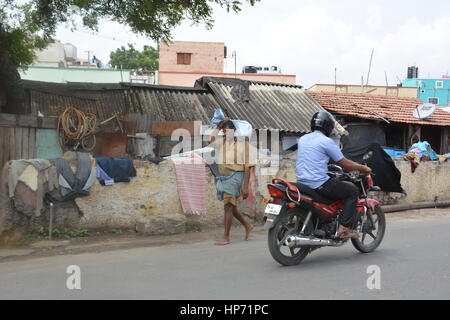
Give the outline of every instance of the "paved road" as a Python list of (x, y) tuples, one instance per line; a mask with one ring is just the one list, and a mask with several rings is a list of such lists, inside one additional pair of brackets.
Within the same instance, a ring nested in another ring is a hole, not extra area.
[[(249, 242), (237, 241), (228, 247), (218, 248), (209, 242), (146, 248), (139, 248), (98, 253), (58, 256), (0, 263), (0, 299), (160, 299), (356, 299), (450, 299), (450, 217), (420, 220), (389, 221), (385, 240), (377, 252), (367, 255), (359, 254), (350, 244), (341, 248), (325, 248), (317, 251), (307, 258), (302, 265), (288, 268), (279, 266), (271, 257), (266, 247), (266, 239), (263, 233), (255, 235), (255, 239)], [(68, 265), (78, 265), (81, 269), (81, 290), (67, 290), (66, 285)], [(378, 265), (381, 270), (381, 290), (369, 290), (366, 285), (368, 275), (367, 267), (371, 265)]]

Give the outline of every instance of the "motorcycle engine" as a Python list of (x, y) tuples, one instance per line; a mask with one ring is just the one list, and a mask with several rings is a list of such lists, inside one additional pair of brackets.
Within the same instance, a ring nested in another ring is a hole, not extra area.
[(335, 235), (337, 231), (338, 223), (337, 224), (337, 219), (333, 219), (332, 221), (327, 224), (323, 226), (323, 230), (325, 231), (326, 235), (327, 238), (331, 238), (331, 237), (335, 236)]

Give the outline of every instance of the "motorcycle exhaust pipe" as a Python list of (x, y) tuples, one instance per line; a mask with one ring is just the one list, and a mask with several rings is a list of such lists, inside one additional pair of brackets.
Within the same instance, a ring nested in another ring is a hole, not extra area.
[(303, 246), (335, 246), (336, 242), (332, 240), (322, 239), (312, 237), (308, 237), (291, 235), (286, 239), (285, 244), (287, 246), (291, 248), (297, 248)]

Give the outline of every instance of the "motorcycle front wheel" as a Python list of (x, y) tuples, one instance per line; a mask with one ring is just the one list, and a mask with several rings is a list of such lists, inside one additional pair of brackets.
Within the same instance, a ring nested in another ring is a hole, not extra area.
[[(304, 223), (306, 219), (307, 213), (297, 207), (293, 209), (288, 209), (287, 212), (280, 217), (273, 228), (268, 232), (268, 244), (269, 250), (273, 258), (279, 263), (284, 266), (292, 266), (300, 264), (306, 257), (310, 251), (311, 247), (309, 246), (305, 246), (298, 248), (290, 248), (284, 243), (289, 235), (299, 235)], [(314, 231), (310, 220), (305, 230), (305, 235), (309, 235)]]
[(369, 219), (365, 221), (361, 228), (362, 232), (362, 236), (358, 239), (352, 239), (352, 243), (355, 248), (359, 251), (363, 253), (370, 253), (376, 250), (380, 245), (385, 235), (386, 223), (385, 215), (381, 207), (378, 204), (375, 208), (375, 212), (369, 212), (372, 216), (372, 220)]

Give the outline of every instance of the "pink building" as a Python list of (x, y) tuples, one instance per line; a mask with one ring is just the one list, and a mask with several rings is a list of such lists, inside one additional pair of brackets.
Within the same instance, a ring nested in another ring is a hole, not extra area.
[(160, 43), (160, 54), (158, 84), (162, 85), (181, 86), (192, 87), (197, 79), (206, 76), (214, 77), (237, 78), (244, 80), (268, 82), (278, 83), (292, 85), (296, 84), (296, 75), (270, 74), (259, 74), (253, 73), (249, 74), (237, 73), (224, 73), (224, 58), (227, 56), (225, 43), (221, 42), (197, 42), (175, 41), (167, 44), (163, 42)]

